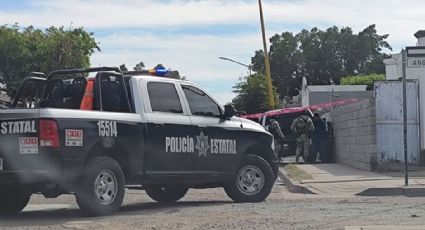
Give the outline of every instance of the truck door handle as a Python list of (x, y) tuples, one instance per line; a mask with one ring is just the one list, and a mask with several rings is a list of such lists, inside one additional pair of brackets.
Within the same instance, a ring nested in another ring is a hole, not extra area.
[(155, 122), (154, 127), (162, 127), (166, 124), (162, 123), (156, 123)]
[(207, 128), (207, 126), (205, 125), (196, 125), (200, 128)]

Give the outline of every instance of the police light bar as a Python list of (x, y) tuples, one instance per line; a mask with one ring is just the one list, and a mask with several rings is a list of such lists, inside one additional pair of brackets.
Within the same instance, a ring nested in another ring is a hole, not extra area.
[(154, 68), (149, 70), (149, 73), (156, 76), (163, 76), (169, 71), (166, 68), (162, 67), (157, 67), (159, 68)]

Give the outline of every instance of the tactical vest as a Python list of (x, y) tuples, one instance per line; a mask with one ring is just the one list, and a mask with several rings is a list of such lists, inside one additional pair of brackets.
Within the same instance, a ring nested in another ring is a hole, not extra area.
[(306, 121), (302, 118), (297, 118), (297, 120), (295, 126), (297, 132), (300, 133), (307, 133), (308, 131), (308, 126), (307, 121)]

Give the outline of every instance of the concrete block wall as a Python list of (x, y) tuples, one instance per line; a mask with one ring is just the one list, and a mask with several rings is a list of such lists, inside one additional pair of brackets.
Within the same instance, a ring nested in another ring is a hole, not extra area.
[(333, 125), (334, 145), (334, 150), (336, 161), (340, 163), (364, 170), (373, 170), (376, 165), (376, 156), (377, 152), (376, 137), (376, 114), (375, 105), (373, 99), (366, 99), (358, 102), (342, 106), (335, 109), (331, 112), (331, 116)]

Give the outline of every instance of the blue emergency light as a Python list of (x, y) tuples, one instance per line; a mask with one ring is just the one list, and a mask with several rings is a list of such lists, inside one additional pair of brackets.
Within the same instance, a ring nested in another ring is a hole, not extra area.
[(151, 69), (150, 68), (149, 73), (156, 76), (163, 76), (169, 71), (164, 67), (159, 67), (157, 68)]

